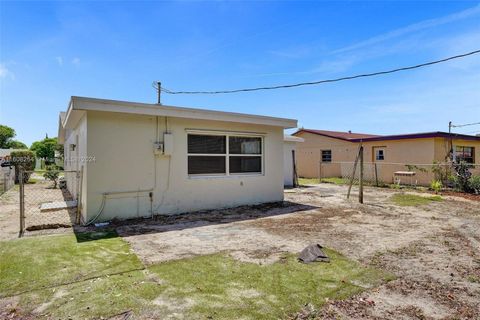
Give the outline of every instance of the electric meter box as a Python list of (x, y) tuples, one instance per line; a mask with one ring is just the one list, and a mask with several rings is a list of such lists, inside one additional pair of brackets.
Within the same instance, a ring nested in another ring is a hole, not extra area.
[(164, 150), (164, 144), (159, 142), (155, 143), (154, 144), (154, 154), (157, 155), (162, 155)]
[(173, 153), (173, 134), (169, 133), (164, 133), (164, 150), (163, 154), (166, 156), (171, 156)]

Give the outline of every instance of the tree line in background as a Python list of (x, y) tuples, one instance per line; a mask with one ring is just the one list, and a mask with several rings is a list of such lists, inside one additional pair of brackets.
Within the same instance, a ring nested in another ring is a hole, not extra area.
[(53, 181), (56, 188), (60, 168), (55, 165), (55, 155), (56, 151), (60, 157), (63, 158), (63, 145), (58, 144), (57, 138), (50, 138), (47, 136), (42, 140), (33, 142), (30, 148), (29, 148), (23, 143), (15, 139), (16, 133), (14, 129), (4, 125), (0, 125), (0, 149), (16, 149), (10, 153), (11, 160), (10, 164), (16, 167), (15, 176), (15, 181), (18, 182), (19, 178), (19, 172), (18, 168), (21, 167), (25, 170), (24, 178), (23, 176), (24, 183), (27, 183), (33, 170), (35, 169), (36, 159), (39, 158), (44, 161), (46, 171), (44, 174), (45, 178)]
[(34, 152), (36, 157), (44, 159), (46, 164), (51, 164), (55, 162), (55, 152), (58, 152), (62, 157), (63, 153), (63, 145), (58, 144), (57, 138), (50, 138), (47, 136), (42, 140), (33, 142), (30, 148), (29, 148), (23, 143), (15, 139), (16, 133), (14, 129), (10, 127), (4, 125), (0, 125), (0, 149), (28, 149), (33, 152)]
[(28, 147), (23, 143), (17, 140), (12, 139), (16, 136), (16, 133), (14, 129), (10, 127), (4, 125), (0, 125), (0, 149), (28, 149)]

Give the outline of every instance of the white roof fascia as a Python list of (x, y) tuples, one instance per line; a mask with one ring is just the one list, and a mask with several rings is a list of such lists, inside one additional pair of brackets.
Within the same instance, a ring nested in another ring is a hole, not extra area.
[(287, 142), (303, 142), (305, 141), (304, 138), (294, 136), (290, 135), (284, 135), (284, 141)]
[(254, 124), (272, 126), (276, 126), (284, 128), (295, 128), (297, 125), (297, 120), (247, 114), (228, 112), (200, 109), (179, 107), (167, 106), (155, 104), (140, 103), (121, 101), (100, 99), (74, 96), (71, 100), (64, 124), (64, 128), (69, 121), (72, 115), (76, 110), (95, 111), (113, 112), (173, 117), (194, 119), (231, 122)]

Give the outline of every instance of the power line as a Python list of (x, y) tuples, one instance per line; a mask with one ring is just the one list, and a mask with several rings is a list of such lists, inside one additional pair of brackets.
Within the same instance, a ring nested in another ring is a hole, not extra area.
[(260, 87), (256, 87), (239, 89), (228, 90), (208, 91), (175, 91), (164, 88), (161, 88), (161, 91), (170, 94), (224, 94), (255, 91), (281, 89), (321, 84), (341, 81), (374, 76), (390, 74), (402, 71), (410, 70), (432, 65), (438, 64), (452, 60), (461, 58), (480, 53), (480, 50), (476, 50), (467, 53), (454, 56), (411, 66), (404, 67), (383, 71), (356, 75), (324, 80), (281, 85)]
[(452, 123), (452, 127), (458, 127), (456, 128), (463, 127), (476, 125), (480, 125), (480, 122), (476, 122), (478, 123), (473, 123), (458, 125), (453, 125)]

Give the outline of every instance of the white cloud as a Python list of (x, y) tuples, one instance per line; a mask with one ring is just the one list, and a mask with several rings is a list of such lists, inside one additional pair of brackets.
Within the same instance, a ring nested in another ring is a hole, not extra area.
[(6, 79), (4, 78), (8, 78), (7, 77), (13, 80), (14, 78), (15, 80), (15, 75), (7, 68), (5, 64), (0, 64), (0, 78)]
[(63, 58), (60, 56), (58, 56), (55, 58), (59, 66), (63, 66)]
[(76, 65), (77, 67), (80, 63), (80, 58), (76, 57), (72, 59), (72, 64)]
[(425, 20), (420, 22), (382, 34), (373, 37), (363, 41), (338, 49), (332, 52), (334, 54), (350, 51), (373, 45), (409, 34), (453, 22), (480, 15), (480, 4), (477, 6), (439, 18)]

